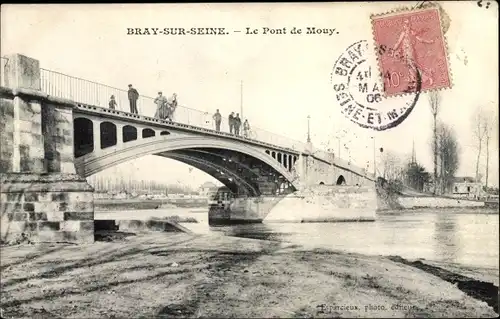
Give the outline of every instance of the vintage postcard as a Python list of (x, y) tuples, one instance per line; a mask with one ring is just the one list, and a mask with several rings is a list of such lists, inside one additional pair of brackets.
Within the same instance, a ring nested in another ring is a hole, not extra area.
[(498, 3), (493, 1), (353, 1), (328, 3), (2, 4), (0, 36), (0, 247), (1, 251), (0, 318), (224, 318), (369, 318), (498, 317), (499, 285), (498, 31)]

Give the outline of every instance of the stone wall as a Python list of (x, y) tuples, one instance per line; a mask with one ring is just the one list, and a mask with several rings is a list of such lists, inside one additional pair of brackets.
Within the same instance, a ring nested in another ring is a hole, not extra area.
[(378, 210), (395, 210), (421, 208), (437, 208), (480, 207), (484, 207), (486, 203), (479, 201), (475, 201), (458, 198), (454, 198), (434, 196), (405, 196), (391, 188), (390, 184), (386, 182), (381, 178), (378, 178), (376, 187), (377, 191)]
[(341, 186), (321, 185), (311, 186), (285, 196), (268, 196), (241, 198), (229, 198), (217, 204), (211, 205), (209, 211), (209, 224), (229, 224), (269, 222), (319, 222), (342, 221), (375, 221), (377, 206), (377, 194), (374, 186)]
[(44, 148), (45, 154), (45, 161), (47, 172), (75, 174), (74, 155), (73, 149), (74, 147), (73, 116), (71, 102), (66, 102), (62, 100), (58, 104), (52, 103), (45, 103), (43, 109), (43, 134), (45, 138)]
[(1, 174), (0, 206), (1, 216), (1, 241), (6, 242), (14, 241), (22, 237), (34, 242), (61, 242), (90, 243), (94, 241), (94, 219), (93, 190), (84, 179), (77, 175), (58, 174), (42, 175), (14, 174)]
[(349, 166), (347, 162), (339, 163), (340, 159), (326, 159), (322, 160), (311, 155), (304, 155), (299, 158), (303, 162), (302, 165), (301, 172), (302, 176), (301, 180), (304, 186), (304, 188), (316, 186), (322, 183), (326, 185), (336, 185), (337, 181), (340, 176), (343, 176), (347, 185), (372, 186), (374, 182), (364, 177), (365, 172), (353, 165), (352, 169), (344, 169), (343, 167)]
[(44, 172), (44, 161), (43, 140), (41, 126), (41, 105), (38, 101), (24, 99), (18, 96), (13, 96), (12, 91), (2, 90), (1, 93), (0, 105), (2, 109), (0, 112), (0, 127), (3, 128), (1, 133), (2, 153), (1, 157), (2, 163), (0, 173), (15, 172), (35, 172), (40, 173)]
[(14, 149), (13, 151), (14, 135), (14, 104), (12, 99), (1, 98), (0, 101), (0, 169), (0, 173), (11, 172), (13, 171), (13, 157)]
[(26, 97), (16, 96), (14, 98), (14, 111), (15, 117), (14, 122), (14, 126), (19, 128), (15, 131), (14, 138), (14, 151), (19, 148), (20, 167), (19, 172), (42, 173), (45, 171), (44, 166), (44, 153), (42, 131), (42, 126), (41, 105), (40, 101), (30, 99)]
[(3, 242), (16, 241), (20, 238), (34, 242), (64, 242), (85, 243), (94, 242), (94, 218), (93, 189), (87, 184), (86, 180), (75, 173), (73, 142), (73, 109), (76, 105), (71, 101), (52, 97), (40, 91), (40, 71), (38, 61), (21, 55), (16, 54), (8, 57), (4, 76), (7, 87), (0, 87), (0, 139), (1, 144), (0, 161), (0, 198), (1, 226), (0, 237)]
[(266, 217), (276, 204), (280, 202), (285, 196), (261, 196), (259, 197), (231, 198), (227, 204), (213, 204), (209, 206), (209, 223), (214, 225), (219, 224), (227, 224), (260, 223)]
[(264, 196), (253, 198), (237, 198), (230, 204), (231, 216), (231, 220), (254, 220), (260, 222), (265, 218), (274, 207), (278, 203), (283, 199), (283, 196), (278, 196), (274, 195), (272, 196)]
[(374, 187), (366, 186), (316, 186), (316, 187), (294, 193), (287, 196), (276, 205), (264, 221), (269, 222), (324, 222), (347, 221), (374, 221), (376, 216), (377, 202), (377, 196)]
[(480, 201), (476, 201), (460, 199), (456, 199), (440, 197), (401, 197), (397, 200), (401, 206), (406, 209), (419, 208), (455, 208), (464, 207), (462, 208), (471, 207), (484, 207), (485, 203)]

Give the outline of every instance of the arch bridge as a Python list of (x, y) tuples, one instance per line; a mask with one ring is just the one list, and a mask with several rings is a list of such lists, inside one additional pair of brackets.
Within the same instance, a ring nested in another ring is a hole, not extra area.
[[(273, 198), (319, 184), (334, 184), (359, 185), (372, 184), (374, 179), (362, 169), (327, 152), (316, 149), (309, 143), (301, 143), (261, 131), (257, 136), (243, 137), (211, 129), (205, 113), (196, 111), (195, 117), (202, 120), (193, 123), (191, 110), (179, 106), (175, 113), (180, 115), (175, 121), (166, 121), (141, 114), (136, 114), (106, 107), (111, 92), (123, 107), (128, 92), (40, 68), (38, 60), (16, 54), (8, 57), (7, 63), (2, 59), (2, 82), (0, 88), (0, 137), (1, 141), (0, 164), (2, 216), (2, 240), (9, 233), (28, 233), (43, 241), (93, 242), (94, 226), (93, 190), (84, 178), (110, 167), (147, 155), (155, 155), (176, 160), (200, 169), (222, 182), (235, 197), (255, 199), (241, 202), (241, 207), (231, 206), (232, 211), (260, 211), (266, 204), (260, 200), (265, 197), (271, 198), (269, 206), (276, 202)], [(138, 104), (140, 108), (155, 104), (151, 98), (141, 97)]]
[(364, 171), (325, 152), (318, 154), (310, 151), (294, 149), (224, 132), (214, 130), (101, 107), (80, 104), (76, 104), (73, 113), (74, 154), (76, 171), (82, 176), (86, 177), (113, 166), (146, 155), (156, 155), (182, 162), (202, 170), (220, 181), (235, 194), (251, 196), (287, 194), (305, 187), (322, 184), (339, 185), (363, 185), (371, 180)]
[(155, 155), (176, 160), (197, 168), (207, 173), (220, 181), (234, 193), (240, 195), (255, 196), (277, 194), (295, 191), (300, 187), (296, 165), (301, 155), (298, 151), (226, 133), (179, 123), (93, 106), (77, 104), (73, 116), (74, 153), (76, 171), (82, 176), (86, 177), (113, 166), (146, 155)]

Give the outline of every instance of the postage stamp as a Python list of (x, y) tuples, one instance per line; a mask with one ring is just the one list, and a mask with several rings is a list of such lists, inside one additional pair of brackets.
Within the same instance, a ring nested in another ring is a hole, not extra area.
[[(417, 73), (415, 82), (411, 84), (406, 84), (404, 91), (414, 93), (402, 96), (397, 99), (389, 99), (384, 96), (383, 86), (380, 82), (379, 75), (376, 64), (369, 63), (368, 55), (371, 51), (367, 41), (363, 40), (351, 44), (339, 57), (334, 64), (331, 74), (331, 82), (337, 104), (340, 106), (341, 113), (351, 121), (362, 127), (380, 131), (386, 130), (395, 127), (404, 121), (411, 112), (419, 99), (421, 86), (420, 73)], [(399, 85), (403, 86), (403, 82)]]
[(384, 96), (393, 96), (408, 93), (408, 89), (415, 85), (419, 73), (421, 78), (421, 91), (437, 90), (451, 87), (451, 81), (446, 44), (440, 10), (436, 7), (428, 7), (426, 8), (395, 12), (371, 16), (373, 32), (378, 59), (379, 69), (384, 85)]

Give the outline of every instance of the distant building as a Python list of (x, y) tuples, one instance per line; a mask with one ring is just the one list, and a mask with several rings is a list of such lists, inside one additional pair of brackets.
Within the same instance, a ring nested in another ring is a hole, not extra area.
[(199, 195), (202, 196), (207, 197), (217, 192), (217, 191), (219, 187), (213, 183), (211, 182), (206, 182), (200, 186), (199, 191)]
[(476, 181), (473, 177), (469, 177), (455, 177), (453, 187), (453, 195), (458, 197), (471, 198), (480, 198), (483, 194), (482, 187), (481, 183)]

